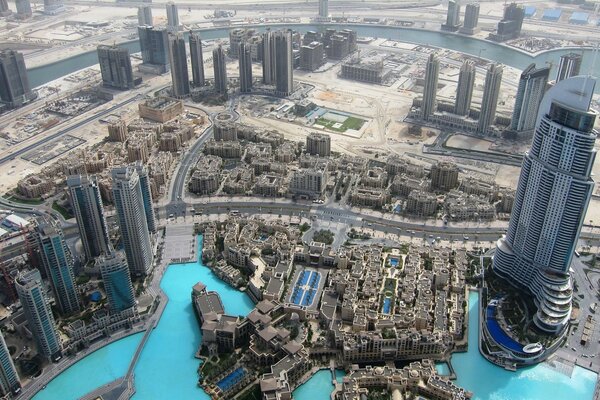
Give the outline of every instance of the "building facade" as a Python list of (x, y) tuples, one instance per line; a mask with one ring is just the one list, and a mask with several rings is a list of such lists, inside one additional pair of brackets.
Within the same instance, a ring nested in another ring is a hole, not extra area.
[(439, 71), (439, 58), (433, 52), (429, 57), (426, 66), (426, 71), (425, 75), (423, 97), (421, 109), (421, 118), (426, 122), (436, 109), (436, 101)]
[(533, 319), (536, 326), (545, 332), (558, 333), (567, 326), (571, 314), (572, 286), (569, 270), (594, 185), (591, 173), (596, 154), (594, 147), (596, 132), (592, 129), (597, 115), (590, 107), (596, 81), (589, 77), (576, 77), (559, 82), (546, 93), (540, 106), (531, 149), (525, 155), (515, 197), (510, 221), (506, 236), (498, 241), (493, 266), (495, 273), (534, 298), (538, 310)]
[(460, 33), (472, 35), (478, 31), (478, 22), (480, 10), (480, 6), (479, 3), (471, 3), (466, 5), (464, 21), (463, 25), (460, 29)]
[(70, 196), (72, 208), (76, 218), (82, 243), (87, 260), (91, 260), (103, 253), (107, 253), (111, 247), (108, 228), (103, 207), (99, 185), (95, 177), (84, 176), (80, 175), (74, 175), (67, 178), (67, 184)]
[(214, 79), (214, 88), (216, 93), (223, 94), (227, 94), (228, 80), (227, 76), (225, 54), (224, 50), (220, 44), (218, 47), (213, 50), (213, 57)]
[(204, 65), (202, 43), (200, 35), (191, 31), (189, 33), (189, 40), (190, 54), (192, 73), (192, 78), (193, 86), (200, 87), (205, 85)]
[[(172, 92), (174, 97), (180, 98), (188, 96), (190, 93), (190, 89), (185, 41), (182, 33), (169, 33), (168, 37), (169, 45), (169, 54), (172, 83)], [(167, 5), (167, 10), (169, 6)]]
[(138, 7), (137, 15), (138, 17), (138, 25), (141, 26), (152, 26), (153, 24), (152, 8), (148, 5), (145, 5)]
[(317, 155), (321, 157), (329, 157), (331, 154), (331, 138), (329, 135), (317, 132), (312, 132), (307, 136), (306, 141), (306, 152), (312, 155)]
[(560, 57), (560, 60), (557, 73), (556, 82), (560, 82), (562, 80), (579, 75), (582, 61), (582, 54), (574, 53), (569, 53)]
[(117, 46), (99, 45), (97, 48), (98, 59), (104, 86), (124, 90), (134, 88), (134, 80), (132, 67), (128, 49)]
[(39, 354), (43, 357), (56, 362), (62, 358), (62, 354), (61, 343), (59, 338), (55, 321), (47, 298), (43, 288), (42, 278), (38, 270), (21, 271), (15, 281), (15, 288), (19, 298), (31, 332), (36, 343)]
[(26, 67), (24, 61), (23, 54), (12, 50), (5, 50), (0, 53), (0, 101), (10, 107), (19, 107), (37, 98), (37, 94), (31, 90)]
[(292, 46), (292, 31), (280, 31), (275, 33), (275, 75), (276, 79), (275, 84), (275, 90), (280, 95), (287, 96), (293, 92), (293, 69)]
[(460, 70), (455, 102), (454, 113), (458, 115), (465, 116), (469, 114), (476, 74), (475, 64), (471, 60), (467, 60), (462, 65)]
[(492, 63), (487, 71), (482, 100), (481, 109), (478, 121), (477, 132), (482, 135), (486, 133), (494, 122), (496, 114), (497, 103), (498, 101), (503, 71), (503, 66), (495, 63)]
[(61, 313), (67, 315), (75, 313), (80, 310), (80, 302), (73, 269), (73, 257), (65, 241), (62, 230), (52, 225), (42, 222), (37, 225), (36, 234), (36, 239), (41, 260), (47, 276), (51, 283), (57, 305)]
[(448, 5), (446, 22), (441, 27), (443, 30), (456, 32), (461, 26), (460, 19), (460, 2), (453, 0), (449, 0)]
[(245, 42), (241, 42), (239, 50), (239, 71), (240, 93), (247, 93), (251, 92), (253, 84), (252, 71), (252, 60), (250, 48)]
[(139, 176), (135, 168), (131, 166), (126, 166), (122, 167), (118, 167), (112, 170), (114, 204), (117, 214), (123, 246), (126, 255), (130, 273), (135, 276), (144, 276), (151, 270), (153, 259), (152, 245), (146, 215), (143, 195)]
[(96, 262), (99, 267), (104, 284), (105, 291), (107, 296), (110, 311), (116, 313), (135, 308), (136, 306), (134, 291), (126, 258), (122, 252), (117, 252), (113, 251), (100, 256)]
[(520, 133), (532, 131), (535, 127), (538, 109), (545, 92), (550, 70), (549, 67), (536, 68), (535, 64), (531, 64), (521, 73), (513, 111), (510, 129), (515, 132)]
[(0, 333), (0, 395), (17, 394), (20, 392), (21, 386), (18, 374), (2, 333)]
[(177, 5), (172, 2), (168, 2), (166, 5), (167, 23), (167, 29), (171, 32), (178, 32), (180, 25), (178, 14), (178, 10)]
[(138, 33), (143, 63), (147, 68), (143, 70), (160, 74), (167, 72), (169, 68), (169, 47), (167, 30), (165, 29), (155, 28), (151, 26), (140, 26), (138, 29)]

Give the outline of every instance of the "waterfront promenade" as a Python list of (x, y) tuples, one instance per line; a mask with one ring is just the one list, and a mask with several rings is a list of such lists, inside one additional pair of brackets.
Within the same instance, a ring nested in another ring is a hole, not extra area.
[[(180, 226), (176, 229), (166, 229), (164, 243), (170, 242), (170, 246), (175, 246), (179, 243), (182, 247), (171, 252), (173, 259), (165, 254), (152, 273), (152, 278), (146, 289), (148, 293), (153, 294), (157, 309), (143, 317), (141, 321), (128, 330), (117, 332), (109, 338), (94, 343), (88, 348), (83, 350), (71, 357), (65, 357), (57, 363), (46, 367), (41, 376), (35, 378), (24, 387), (18, 399), (30, 399), (61, 373), (85, 357), (107, 345), (131, 335), (142, 332), (146, 332), (139, 344), (130, 363), (127, 373), (124, 377), (113, 381), (89, 393), (82, 399), (96, 399), (100, 394), (106, 399), (128, 399), (135, 393), (133, 372), (138, 359), (153, 329), (157, 325), (168, 302), (168, 297), (160, 287), (160, 283), (166, 270), (171, 263), (175, 263), (182, 259), (193, 259), (196, 254), (196, 247), (189, 247), (189, 243), (185, 241), (169, 240), (170, 233), (177, 237), (181, 237), (184, 230), (190, 238), (193, 233), (193, 225)], [(117, 397), (112, 396), (118, 392), (122, 393)], [(184, 256), (185, 251), (190, 253)], [(127, 397), (121, 397), (127, 393)]]

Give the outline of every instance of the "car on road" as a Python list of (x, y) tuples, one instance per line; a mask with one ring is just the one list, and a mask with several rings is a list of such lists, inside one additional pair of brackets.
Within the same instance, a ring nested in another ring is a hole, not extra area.
[(469, 236), (463, 236), (463, 238), (466, 242), (467, 241), (469, 240)]

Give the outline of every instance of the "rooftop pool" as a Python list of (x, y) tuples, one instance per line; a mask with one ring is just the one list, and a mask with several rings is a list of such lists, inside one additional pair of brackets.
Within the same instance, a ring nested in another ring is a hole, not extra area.
[[(199, 261), (193, 263), (173, 264), (167, 270), (161, 282), (161, 288), (169, 297), (169, 301), (157, 326), (152, 333), (143, 350), (135, 370), (136, 399), (210, 399), (197, 385), (199, 361), (194, 357), (201, 340), (201, 334), (190, 300), (192, 286), (199, 281), (205, 282), (208, 289), (219, 292), (227, 312), (236, 315), (245, 315), (253, 308), (253, 304), (246, 294), (232, 288), (220, 280)], [(477, 347), (479, 294), (472, 291), (469, 296), (469, 352), (454, 355), (451, 361), (458, 377), (457, 384), (475, 393), (474, 399), (487, 400), (528, 400), (563, 399), (592, 400), (597, 377), (594, 373), (576, 366), (570, 377), (559, 372), (544, 364), (514, 372), (507, 371), (490, 363), (481, 356)], [(87, 356), (63, 372), (34, 397), (35, 400), (55, 400), (76, 399), (124, 374), (143, 334), (139, 333), (117, 341)], [(327, 400), (333, 389), (330, 370), (320, 370), (308, 381), (293, 392), (296, 400)], [(339, 383), (344, 375), (343, 371), (336, 371), (336, 378)], [(202, 246), (202, 238), (198, 236), (198, 247)]]

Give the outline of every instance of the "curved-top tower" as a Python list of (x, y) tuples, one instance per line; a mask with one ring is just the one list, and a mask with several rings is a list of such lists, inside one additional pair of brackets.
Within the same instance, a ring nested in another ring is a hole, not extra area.
[(591, 178), (591, 172), (596, 153), (594, 146), (597, 133), (593, 129), (596, 113), (589, 109), (595, 85), (595, 78), (579, 76), (559, 82), (546, 93), (540, 105), (531, 150), (525, 154), (507, 234), (498, 241), (493, 267), (494, 271), (512, 284), (532, 294), (538, 309), (533, 321), (539, 329), (551, 333), (559, 333), (568, 322), (571, 310), (572, 286), (569, 271), (575, 248), (591, 196), (594, 184)]

